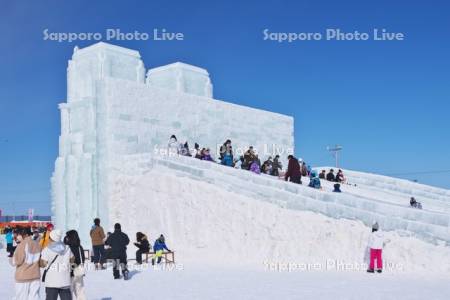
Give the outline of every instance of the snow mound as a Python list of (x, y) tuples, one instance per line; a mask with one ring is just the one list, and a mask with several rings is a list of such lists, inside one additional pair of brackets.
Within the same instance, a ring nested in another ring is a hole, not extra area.
[[(435, 272), (450, 272), (450, 266), (441, 262), (450, 260), (450, 248), (436, 239), (433, 234), (441, 234), (442, 239), (448, 237), (448, 224), (439, 224), (438, 212), (413, 210), (399, 205), (395, 210), (393, 204), (376, 202), (376, 192), (365, 198), (346, 193), (347, 185), (343, 194), (337, 194), (288, 183), (263, 175), (259, 176), (246, 171), (229, 168), (211, 163), (183, 157), (153, 157), (142, 155), (131, 155), (116, 159), (115, 163), (109, 211), (110, 224), (117, 221), (122, 223), (124, 230), (129, 232), (144, 231), (152, 239), (163, 232), (167, 237), (169, 246), (177, 251), (177, 257), (183, 261), (203, 262), (207, 261), (217, 264), (242, 264), (261, 265), (273, 263), (317, 264), (325, 266), (330, 262), (341, 262), (355, 269), (362, 268), (367, 241), (370, 230), (363, 224), (376, 219), (386, 232), (386, 238), (390, 240), (386, 247), (385, 262), (394, 270), (431, 270)], [(434, 239), (437, 246), (419, 239)]]

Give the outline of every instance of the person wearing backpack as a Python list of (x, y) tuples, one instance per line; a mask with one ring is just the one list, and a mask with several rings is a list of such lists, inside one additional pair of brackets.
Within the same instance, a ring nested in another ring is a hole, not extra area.
[(74, 257), (71, 272), (71, 286), (72, 298), (78, 300), (85, 300), (86, 298), (84, 290), (84, 279), (85, 271), (84, 267), (85, 259), (84, 250), (81, 244), (79, 236), (76, 230), (69, 230), (66, 234), (64, 239), (64, 243), (69, 247)]
[(320, 180), (317, 176), (316, 172), (312, 170), (310, 178), (310, 182), (309, 182), (308, 186), (317, 189), (321, 189), (321, 184)]
[(44, 282), (46, 294), (46, 300), (57, 300), (59, 295), (61, 300), (72, 300), (72, 294), (70, 289), (71, 285), (71, 279), (70, 275), (71, 267), (71, 263), (74, 257), (69, 247), (68, 247), (61, 241), (62, 237), (62, 232), (57, 229), (50, 231), (49, 238), (50, 243), (41, 253), (40, 265), (44, 270), (42, 277), (42, 281)]
[(16, 267), (15, 276), (15, 299), (20, 300), (39, 300), (40, 280), (39, 258), (41, 247), (40, 249), (39, 243), (32, 239), (31, 235), (32, 235), (31, 229), (28, 227), (23, 229), (18, 233), (22, 236), (23, 240), (17, 247), (12, 258), (12, 264)]

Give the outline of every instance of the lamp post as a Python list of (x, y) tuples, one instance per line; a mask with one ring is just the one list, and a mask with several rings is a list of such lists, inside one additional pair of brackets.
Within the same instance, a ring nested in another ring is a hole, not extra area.
[(334, 156), (335, 160), (335, 167), (338, 168), (339, 166), (338, 153), (344, 148), (341, 146), (336, 144), (334, 147), (327, 146), (327, 151), (328, 151)]

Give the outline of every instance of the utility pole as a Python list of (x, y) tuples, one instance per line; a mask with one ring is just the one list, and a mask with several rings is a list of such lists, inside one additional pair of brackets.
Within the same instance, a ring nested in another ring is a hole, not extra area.
[(339, 164), (338, 155), (339, 151), (340, 151), (344, 148), (341, 146), (336, 144), (334, 147), (327, 146), (327, 151), (328, 151), (334, 156), (335, 160), (335, 167), (338, 168), (339, 168)]

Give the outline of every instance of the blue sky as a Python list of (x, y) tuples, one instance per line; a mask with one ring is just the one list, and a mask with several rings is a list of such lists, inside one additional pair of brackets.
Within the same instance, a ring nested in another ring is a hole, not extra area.
[[(447, 15), (450, 8), (448, 1), (202, 1), (171, 1), (166, 3), (153, 1), (98, 1), (1, 1), (0, 8), (0, 207), (4, 213), (25, 214), (28, 207), (34, 207), (37, 214), (48, 214), (50, 210), (50, 178), (58, 149), (59, 117), (57, 105), (66, 99), (66, 67), (74, 46), (85, 47), (93, 41), (61, 42), (43, 41), (43, 30), (47, 28), (52, 32), (104, 32), (108, 28), (118, 28), (122, 31), (151, 32), (155, 28), (184, 33), (185, 41), (118, 41), (113, 43), (140, 51), (147, 68), (180, 61), (204, 67), (211, 73), (216, 98), (295, 116), (296, 154), (314, 165), (329, 165), (334, 163), (325, 146), (338, 143), (343, 145), (342, 164), (347, 168), (388, 174), (409, 173), (450, 169), (450, 88), (450, 46), (449, 37), (450, 20)], [(375, 28), (405, 33), (405, 41), (308, 41), (285, 43), (263, 40), (263, 32), (266, 28), (273, 32), (322, 32), (328, 28), (339, 28), (346, 32), (371, 32)], [(450, 189), (450, 172), (404, 175), (402, 177)]]

